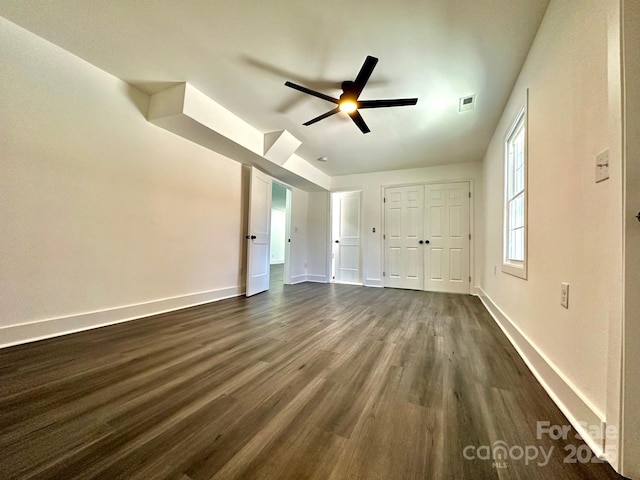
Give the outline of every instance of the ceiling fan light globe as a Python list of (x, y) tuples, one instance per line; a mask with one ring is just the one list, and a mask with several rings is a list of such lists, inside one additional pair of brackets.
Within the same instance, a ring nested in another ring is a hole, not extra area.
[(357, 110), (358, 105), (355, 101), (351, 100), (344, 100), (340, 102), (339, 107), (340, 111), (347, 113), (352, 113)]

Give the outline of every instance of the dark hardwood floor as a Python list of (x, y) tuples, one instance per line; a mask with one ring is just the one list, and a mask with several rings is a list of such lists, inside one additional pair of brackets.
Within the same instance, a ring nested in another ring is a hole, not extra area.
[[(294, 479), (601, 479), (618, 478), (606, 463), (565, 463), (565, 445), (582, 446), (572, 433), (567, 440), (536, 439), (536, 421), (565, 426), (569, 424), (531, 374), (476, 297), (326, 284), (302, 284), (273, 289), (251, 298), (237, 298), (0, 351), (0, 479), (42, 479)], [(502, 440), (509, 447), (553, 449), (547, 465), (541, 467), (542, 455), (533, 461), (509, 458), (495, 466), (493, 459), (465, 459), (464, 454), (482, 456), (480, 447)]]

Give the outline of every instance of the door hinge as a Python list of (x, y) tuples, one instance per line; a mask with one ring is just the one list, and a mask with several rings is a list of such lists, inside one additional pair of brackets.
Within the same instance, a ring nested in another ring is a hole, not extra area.
[(471, 282), (471, 276), (469, 276), (469, 282)]
[(383, 234), (383, 240), (387, 239), (386, 238), (386, 234)]
[(469, 240), (471, 240), (471, 234), (469, 234)]
[(470, 191), (468, 195), (469, 197), (470, 199), (471, 197), (471, 193)]
[(383, 203), (386, 203), (386, 197), (383, 197)]
[(383, 277), (385, 277), (386, 276), (386, 272), (383, 271)]

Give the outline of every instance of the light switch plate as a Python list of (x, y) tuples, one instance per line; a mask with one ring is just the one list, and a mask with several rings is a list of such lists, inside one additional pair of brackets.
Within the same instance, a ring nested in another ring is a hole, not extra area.
[(609, 150), (607, 149), (596, 156), (596, 183), (598, 183), (609, 178)]

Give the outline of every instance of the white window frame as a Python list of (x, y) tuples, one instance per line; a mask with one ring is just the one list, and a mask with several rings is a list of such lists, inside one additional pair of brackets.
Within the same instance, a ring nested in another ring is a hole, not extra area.
[[(528, 149), (528, 137), (527, 104), (525, 104), (516, 116), (505, 138), (504, 147), (504, 187), (503, 210), (503, 233), (502, 266), (502, 272), (527, 280), (528, 239), (528, 193), (527, 189)], [(523, 260), (510, 259), (510, 226), (509, 205), (521, 194), (523, 198), (523, 228)], [(522, 189), (510, 194), (510, 184), (513, 180), (512, 172), (514, 168), (512, 160), (509, 155), (511, 144), (523, 127), (524, 131), (523, 163), (522, 170)]]

